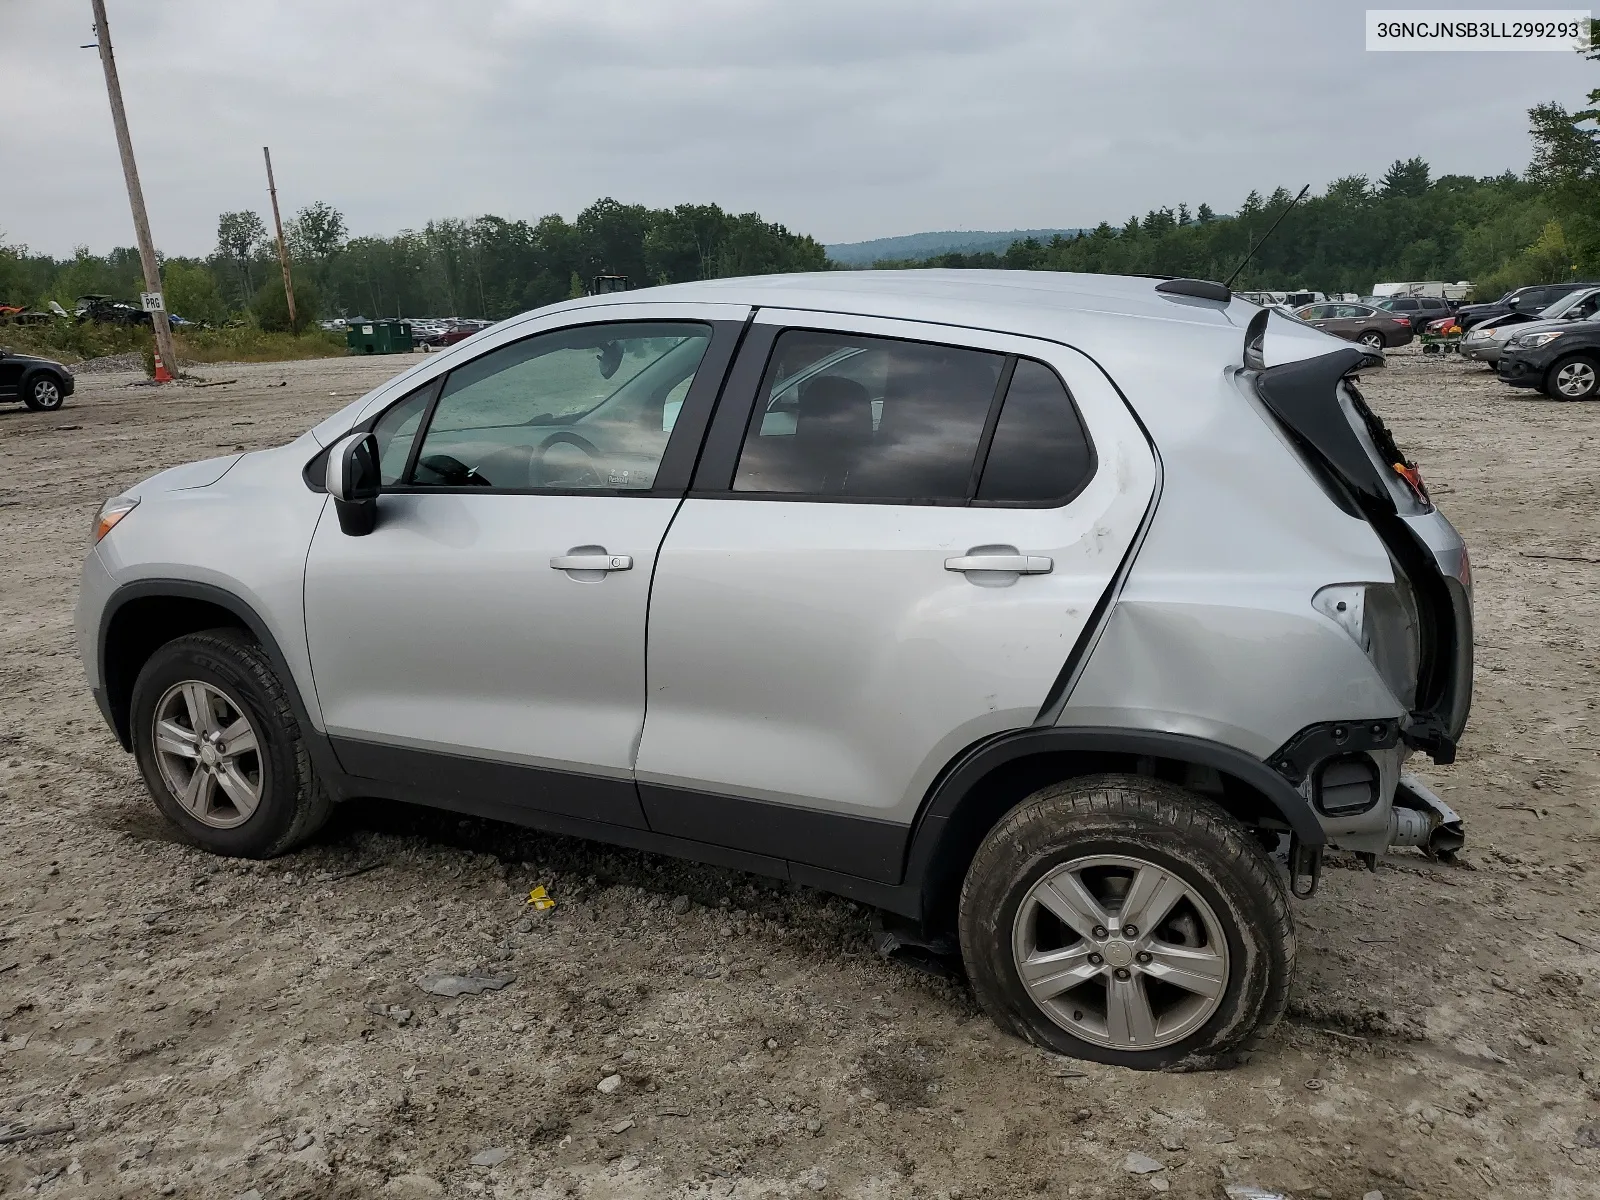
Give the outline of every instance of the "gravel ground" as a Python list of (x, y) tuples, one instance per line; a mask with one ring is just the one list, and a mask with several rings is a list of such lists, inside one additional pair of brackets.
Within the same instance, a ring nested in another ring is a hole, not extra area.
[[(1309, 1197), (1595, 1197), (1600, 1173), (1600, 920), (1593, 867), (1600, 746), (1593, 686), (1600, 644), (1594, 406), (1556, 404), (1502, 388), (1483, 369), (1402, 351), (1366, 388), (1472, 545), (1479, 606), (1477, 702), (1459, 763), (1422, 773), (1467, 818), (1468, 850), (1454, 867), (1398, 854), (1373, 874), (1336, 859), (1315, 899), (1298, 904), (1301, 967), (1291, 1017), (1250, 1065), (1225, 1074), (1149, 1075), (1059, 1060), (998, 1034), (961, 986), (875, 957), (868, 912), (843, 901), (751, 877), (398, 806), (351, 805), (307, 851), (263, 865), (213, 859), (177, 843), (97, 715), (77, 664), (70, 618), (89, 521), (101, 499), (160, 467), (285, 440), (410, 360), (332, 360), (199, 371), (238, 382), (209, 389), (132, 387), (133, 374), (94, 374), (58, 414), (0, 410), (0, 829), (0, 1195), (258, 1197), (738, 1197), (1217, 1196), (1230, 1180)], [(423, 993), (417, 978), (462, 969), (514, 977), (504, 989), (450, 999)], [(543, 884), (558, 907), (536, 913), (524, 899)]]

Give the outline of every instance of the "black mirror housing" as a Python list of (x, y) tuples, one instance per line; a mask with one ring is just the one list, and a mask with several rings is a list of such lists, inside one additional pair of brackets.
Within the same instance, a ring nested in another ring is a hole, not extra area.
[(376, 524), (381, 479), (376, 438), (369, 432), (352, 434), (334, 445), (327, 460), (326, 488), (334, 503), (342, 532), (349, 536), (363, 536), (372, 532)]

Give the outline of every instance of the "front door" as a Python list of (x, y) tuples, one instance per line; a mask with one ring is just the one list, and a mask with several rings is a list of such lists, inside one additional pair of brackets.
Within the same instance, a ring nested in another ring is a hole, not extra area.
[(645, 623), (650, 580), (661, 541), (681, 497), (721, 372), (713, 366), (738, 325), (681, 319), (660, 318), (552, 330), (492, 349), (394, 404), (376, 420), (384, 487), (375, 531), (363, 537), (343, 535), (329, 505), (315, 533), (306, 568), (306, 620), (315, 687), (328, 732), (346, 771), (438, 800), (457, 796), (522, 805), (615, 824), (642, 825), (630, 771), (644, 713)]
[(906, 832), (929, 784), (946, 763), (975, 740), (1033, 723), (1133, 539), (1151, 500), (1157, 471), (1148, 443), (1106, 377), (1085, 357), (1058, 344), (946, 326), (762, 309), (732, 373), (689, 498), (674, 522), (658, 562), (650, 615), (648, 713), (636, 766), (640, 792), (652, 829), (870, 878), (897, 880)]

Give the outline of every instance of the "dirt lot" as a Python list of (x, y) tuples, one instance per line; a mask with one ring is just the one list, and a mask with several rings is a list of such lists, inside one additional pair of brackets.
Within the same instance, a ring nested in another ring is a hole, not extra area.
[[(1399, 855), (1374, 874), (1335, 860), (1317, 898), (1298, 905), (1301, 968), (1291, 1017), (1251, 1065), (1227, 1074), (1145, 1075), (1059, 1060), (997, 1034), (962, 987), (875, 957), (867, 911), (760, 879), (408, 809), (353, 806), (307, 851), (266, 865), (215, 860), (176, 843), (94, 709), (76, 657), (70, 618), (90, 519), (103, 497), (172, 463), (284, 441), (410, 360), (344, 360), (203, 370), (230, 386), (155, 390), (118, 373), (90, 375), (59, 414), (0, 413), (0, 1195), (224, 1197), (738, 1197), (1217, 1196), (1230, 1180), (1312, 1197), (1600, 1196), (1600, 915), (1596, 892), (1600, 579), (1599, 406), (1561, 405), (1504, 389), (1481, 369), (1401, 352), (1367, 389), (1472, 545), (1479, 614), (1477, 701), (1459, 764), (1422, 772), (1467, 819), (1468, 851), (1455, 867)], [(441, 1000), (414, 986), (425, 973), (473, 966), (516, 977), (504, 990)], [(538, 883), (560, 902), (540, 915), (523, 902)], [(1129, 1154), (1150, 1155), (1162, 1169), (1130, 1172)], [(14, 1132), (71, 1123), (71, 1131), (13, 1139)]]

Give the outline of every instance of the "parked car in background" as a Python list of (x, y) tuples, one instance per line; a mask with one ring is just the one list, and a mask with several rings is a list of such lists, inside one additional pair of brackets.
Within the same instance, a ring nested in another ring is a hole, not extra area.
[(1539, 313), (1510, 312), (1491, 322), (1478, 324), (1463, 336), (1459, 349), (1465, 357), (1492, 365), (1498, 362), (1508, 342), (1522, 333), (1560, 326), (1567, 322), (1592, 320), (1600, 313), (1600, 285), (1569, 293)]
[(119, 300), (109, 296), (94, 294), (87, 294), (77, 298), (76, 315), (78, 320), (126, 326), (148, 325), (152, 323), (151, 314), (131, 302)]
[(1600, 281), (1575, 281), (1566, 283), (1533, 285), (1513, 290), (1493, 302), (1463, 306), (1456, 312), (1464, 331), (1468, 332), (1478, 324), (1492, 323), (1496, 318), (1513, 313), (1539, 313), (1570, 293), (1599, 285)]
[(1419, 296), (1440, 297), (1458, 304), (1471, 294), (1473, 284), (1469, 281), (1459, 281), (1453, 284), (1442, 281), (1412, 281), (1408, 282), (1381, 282), (1373, 285), (1373, 299), (1384, 299), (1403, 296)]
[(1437, 296), (1395, 296), (1375, 301), (1373, 307), (1397, 317), (1405, 317), (1415, 333), (1419, 332), (1428, 322), (1452, 315), (1455, 310), (1449, 301)]
[(1502, 383), (1515, 387), (1535, 387), (1553, 400), (1594, 400), (1600, 396), (1600, 319), (1555, 329), (1531, 330), (1525, 327), (1509, 340), (1496, 368)]
[(1592, 320), (1559, 328), (1519, 329), (1508, 342), (1497, 366), (1500, 380), (1512, 386), (1536, 388), (1554, 400), (1592, 400), (1600, 396), (1600, 321)]
[(425, 347), (439, 349), (454, 345), (479, 332), (488, 324), (470, 321), (455, 321), (441, 324), (431, 328), (421, 337), (417, 339)]
[(75, 384), (73, 374), (64, 364), (41, 357), (15, 353), (0, 347), (0, 402), (21, 400), (32, 411), (53, 411), (61, 407), (65, 399), (73, 393)]
[[(571, 301), (514, 318), (392, 379), (289, 444), (168, 469), (107, 500), (85, 562), (76, 624), (89, 686), (160, 810), (182, 836), (223, 856), (272, 857), (307, 841), (344, 798), (420, 803), (767, 874), (873, 903), (915, 945), (959, 949), (979, 1004), (1002, 1028), (1052, 1052), (1144, 1069), (1232, 1065), (1286, 1012), (1296, 957), (1290, 894), (1314, 891), (1325, 844), (1371, 856), (1461, 829), (1405, 764), (1414, 751), (1451, 762), (1471, 704), (1472, 615), (1467, 549), (1357, 385), (1373, 353), (1267, 313), (1207, 281), (1044, 273), (852, 271), (690, 283)], [(1368, 884), (1341, 878), (1341, 903)], [(1153, 347), (1152, 319), (1175, 332)]]
[(1336, 336), (1375, 348), (1388, 348), (1408, 344), (1413, 338), (1415, 331), (1409, 318), (1367, 305), (1350, 303), (1327, 303), (1310, 305), (1297, 310), (1295, 314), (1298, 319)]

